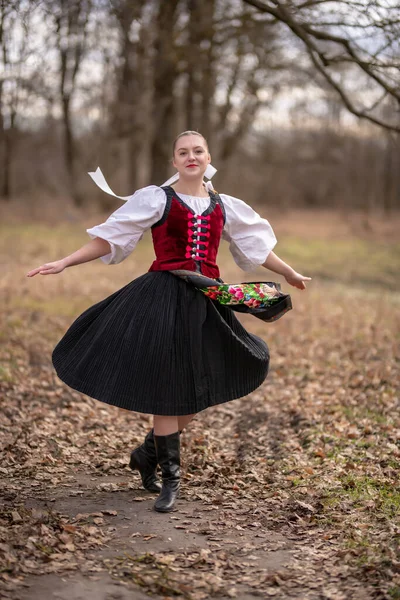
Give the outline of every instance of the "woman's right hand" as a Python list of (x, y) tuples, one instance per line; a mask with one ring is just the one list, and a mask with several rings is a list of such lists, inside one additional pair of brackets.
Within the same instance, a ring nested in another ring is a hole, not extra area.
[(39, 267), (28, 272), (26, 276), (28, 277), (32, 277), (38, 274), (45, 275), (52, 274), (56, 274), (62, 272), (66, 267), (64, 260), (59, 260), (52, 262), (39, 266)]

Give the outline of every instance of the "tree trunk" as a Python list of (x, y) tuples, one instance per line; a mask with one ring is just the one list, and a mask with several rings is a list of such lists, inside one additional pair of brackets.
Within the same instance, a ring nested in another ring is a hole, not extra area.
[(2, 91), (2, 83), (0, 80), (0, 154), (2, 167), (1, 170), (1, 197), (6, 200), (10, 200), (10, 163), (11, 161), (9, 143), (9, 135), (7, 130), (5, 129), (3, 112)]
[(3, 130), (3, 138), (4, 142), (3, 146), (4, 150), (3, 159), (3, 169), (2, 192), (2, 197), (6, 200), (11, 200), (11, 167), (13, 151), (13, 127), (11, 126), (7, 129)]
[(213, 42), (214, 36), (214, 20), (215, 0), (204, 2), (200, 0), (188, 0), (189, 20), (188, 28), (189, 32), (186, 50), (187, 74), (188, 72), (186, 91), (186, 123), (187, 129), (200, 131), (210, 143), (211, 123), (211, 111), (215, 90), (214, 46)]
[[(9, 200), (11, 195), (10, 188), (10, 168), (11, 158), (10, 154), (11, 148), (11, 144), (9, 134), (5, 126), (4, 117), (3, 79), (0, 77), (0, 155), (2, 167), (1, 172), (1, 195), (4, 200)], [(1, 56), (4, 70), (5, 70), (8, 62), (8, 50), (4, 33), (5, 31), (5, 21), (6, 13), (3, 6), (1, 6), (0, 17), (0, 34)]]
[(215, 61), (215, 52), (214, 39), (215, 35), (214, 24), (214, 20), (215, 0), (210, 0), (202, 4), (203, 10), (203, 41), (202, 66), (201, 89), (201, 106), (200, 131), (207, 140), (211, 148), (213, 143), (212, 134), (212, 109), (214, 105), (214, 97), (216, 84)]
[(174, 93), (175, 82), (178, 74), (177, 61), (173, 34), (176, 20), (176, 11), (179, 0), (169, 0), (167, 3), (161, 0), (156, 22), (156, 37), (154, 47), (155, 52), (154, 61), (154, 90), (153, 113), (153, 131), (151, 149), (151, 157), (152, 161), (151, 178), (152, 183), (159, 185), (167, 178), (170, 171), (168, 162), (172, 155), (172, 142), (176, 135), (175, 126)]
[[(68, 178), (69, 191), (76, 205), (82, 206), (82, 198), (78, 191), (77, 180), (75, 176), (74, 161), (74, 153), (75, 147), (71, 121), (71, 101), (76, 89), (76, 80), (85, 52), (86, 30), (92, 6), (90, 0), (83, 2), (76, 0), (66, 3), (62, 0), (57, 0), (58, 4), (55, 14), (55, 22), (57, 38), (57, 48), (60, 56), (59, 95), (62, 107), (64, 135), (63, 143), (65, 164)], [(52, 8), (51, 1), (48, 7)]]
[(396, 185), (395, 178), (395, 172), (396, 174), (394, 155), (396, 154), (395, 150), (396, 150), (393, 136), (390, 132), (386, 132), (386, 145), (383, 160), (384, 160), (383, 167), (383, 192), (382, 207), (385, 215), (389, 215), (392, 211), (393, 207), (393, 203), (394, 189)]
[(70, 98), (68, 95), (64, 95), (62, 99), (63, 118), (64, 134), (64, 152), (65, 162), (69, 178), (73, 186), (74, 176), (74, 146), (72, 130), (71, 126), (70, 103)]

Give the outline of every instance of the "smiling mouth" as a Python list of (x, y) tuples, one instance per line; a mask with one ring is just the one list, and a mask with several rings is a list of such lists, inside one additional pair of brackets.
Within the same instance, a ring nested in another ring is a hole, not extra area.
[(188, 165), (187, 168), (190, 168), (197, 167), (197, 165)]

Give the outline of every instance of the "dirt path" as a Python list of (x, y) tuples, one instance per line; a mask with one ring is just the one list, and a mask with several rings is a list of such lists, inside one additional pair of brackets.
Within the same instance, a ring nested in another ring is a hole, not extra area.
[[(145, 598), (139, 586), (126, 582), (126, 577), (135, 556), (143, 557), (152, 552), (166, 556), (185, 556), (194, 554), (206, 563), (208, 554), (220, 552), (222, 547), (227, 560), (251, 565), (252, 575), (258, 574), (273, 575), (291, 561), (290, 542), (277, 533), (245, 528), (241, 531), (224, 526), (225, 519), (229, 519), (229, 512), (220, 507), (207, 507), (198, 502), (179, 501), (176, 512), (170, 515), (163, 515), (152, 511), (153, 500), (144, 492), (138, 492), (132, 500), (132, 492), (101, 493), (92, 485), (86, 485), (83, 480), (79, 488), (84, 494), (73, 497), (61, 497), (54, 500), (51, 508), (73, 520), (80, 514), (79, 521), (92, 519), (88, 515), (100, 514), (103, 506), (112, 506), (117, 514), (100, 517), (103, 521), (102, 528), (108, 540), (101, 549), (92, 553), (88, 564), (84, 565), (84, 574), (66, 579), (49, 575), (28, 578), (25, 583), (31, 587), (17, 595), (21, 600), (44, 597), (80, 599), (89, 597), (109, 599), (114, 598)], [(166, 577), (158, 582), (153, 572), (153, 586), (168, 595), (168, 586), (171, 592), (173, 588)], [(252, 587), (241, 583), (236, 589), (237, 596), (253, 598)], [(47, 510), (46, 502), (27, 502), (32, 507)], [(107, 566), (115, 576), (125, 579), (123, 584), (113, 579), (107, 571)], [(123, 479), (113, 477), (113, 483), (122, 483)], [(234, 593), (232, 587), (227, 590), (232, 598)], [(103, 572), (96, 573), (96, 568), (104, 568)], [(151, 574), (153, 563), (149, 562)]]
[[(52, 490), (41, 497), (27, 498), (23, 506), (45, 524), (50, 513), (55, 513), (72, 527), (87, 526), (98, 541), (98, 548), (93, 547), (72, 558), (69, 565), (67, 555), (58, 556), (65, 566), (59, 572), (30, 575), (23, 580), (22, 586), (5, 593), (3, 597), (21, 600), (43, 599), (72, 600), (143, 600), (148, 597), (142, 589), (159, 599), (180, 596), (190, 598), (205, 598), (216, 595), (220, 598), (236, 597), (244, 600), (262, 597), (295, 598), (350, 598), (365, 600), (371, 597), (360, 582), (350, 580), (338, 566), (333, 570), (329, 561), (329, 573), (324, 568), (324, 560), (329, 559), (331, 543), (294, 534), (282, 534), (263, 525), (268, 519), (268, 506), (260, 502), (260, 507), (249, 511), (243, 503), (242, 510), (229, 509), (229, 503), (216, 505), (186, 500), (184, 491), (174, 513), (163, 515), (152, 511), (153, 496), (141, 490), (120, 491), (132, 478), (129, 473), (120, 477), (96, 476), (88, 473), (75, 475), (71, 488)], [(339, 589), (344, 582), (352, 596), (343, 595)], [(118, 489), (114, 493), (106, 490), (113, 486)]]

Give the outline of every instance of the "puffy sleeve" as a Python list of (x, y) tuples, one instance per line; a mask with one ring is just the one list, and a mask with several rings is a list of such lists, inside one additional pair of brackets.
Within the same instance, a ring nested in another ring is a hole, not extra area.
[(159, 187), (152, 185), (137, 190), (124, 204), (108, 217), (104, 223), (95, 226), (86, 230), (88, 234), (92, 239), (99, 237), (109, 242), (111, 249), (110, 253), (100, 258), (106, 264), (117, 264), (123, 261), (133, 251), (145, 232), (162, 217), (166, 204), (166, 193)]
[(222, 200), (225, 208), (226, 216), (225, 226), (222, 234), (222, 238), (229, 242), (229, 248), (234, 259), (237, 265), (245, 271), (249, 271), (254, 270), (265, 262), (270, 252), (276, 244), (277, 240), (270, 224), (267, 220), (263, 218), (248, 205), (240, 199), (224, 194), (220, 194)]

